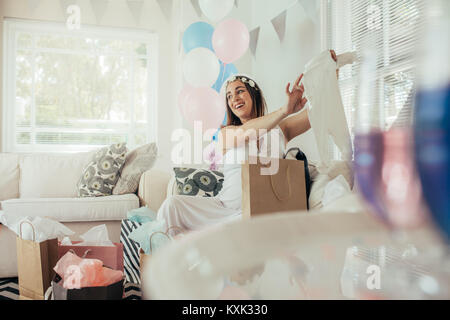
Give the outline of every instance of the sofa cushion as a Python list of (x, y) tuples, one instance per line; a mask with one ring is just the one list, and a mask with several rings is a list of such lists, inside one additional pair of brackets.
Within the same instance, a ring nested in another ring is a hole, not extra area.
[(117, 195), (130, 193), (134, 193), (138, 190), (139, 183), (141, 176), (145, 171), (150, 170), (153, 166), (155, 162), (157, 155), (158, 150), (155, 143), (151, 143), (140, 147), (128, 153), (126, 157), (125, 163), (120, 173), (119, 179), (113, 190), (112, 194)]
[(82, 173), (83, 169), (95, 152), (84, 152), (86, 153), (66, 154), (31, 154), (21, 156), (20, 163), (20, 198), (69, 198), (77, 196), (76, 184)]
[(102, 197), (76, 198), (51, 198), (45, 199), (41, 198), (29, 199), (11, 199), (3, 202), (3, 212), (17, 214), (23, 216), (43, 216), (53, 218), (60, 222), (98, 221), (110, 221), (126, 219), (128, 210), (139, 208), (139, 198), (134, 194), (122, 195)]
[(118, 143), (101, 149), (94, 154), (93, 157), (89, 163), (84, 169), (77, 184), (78, 196), (83, 197), (90, 197), (107, 196), (112, 195), (112, 192), (119, 178), (119, 174), (125, 162), (127, 150), (125, 143)]
[(177, 194), (181, 195), (196, 196), (213, 197), (218, 195), (222, 188), (224, 179), (224, 176), (222, 172), (202, 169), (186, 168), (174, 168), (176, 182), (178, 187)]
[(138, 191), (138, 195), (141, 201), (141, 206), (148, 206), (148, 208), (156, 212), (158, 211), (161, 205), (165, 200), (168, 196), (166, 188), (171, 177), (170, 173), (164, 170), (160, 170), (156, 168), (153, 168), (143, 173), (141, 177)]
[(175, 195), (179, 195), (179, 193), (180, 189), (178, 188), (176, 180), (175, 175), (173, 175), (170, 180), (167, 186), (167, 197), (169, 197)]
[(20, 176), (19, 165), (19, 156), (15, 154), (0, 153), (0, 201), (19, 197), (19, 180)]

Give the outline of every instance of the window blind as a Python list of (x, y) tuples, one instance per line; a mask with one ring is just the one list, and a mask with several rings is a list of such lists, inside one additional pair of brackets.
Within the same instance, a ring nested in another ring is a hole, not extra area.
[[(376, 43), (377, 58), (376, 103), (381, 107), (380, 122), (386, 129), (396, 126), (405, 126), (412, 123), (412, 110), (416, 73), (415, 69), (418, 46), (419, 35), (423, 26), (424, 0), (328, 0), (326, 12), (327, 26), (323, 34), (329, 47), (335, 49), (338, 54), (349, 51), (355, 51), (360, 55), (364, 37), (370, 33)], [(360, 69), (360, 62), (341, 68), (339, 82), (346, 115), (352, 137), (354, 132), (355, 122), (355, 111), (357, 107), (357, 94)]]

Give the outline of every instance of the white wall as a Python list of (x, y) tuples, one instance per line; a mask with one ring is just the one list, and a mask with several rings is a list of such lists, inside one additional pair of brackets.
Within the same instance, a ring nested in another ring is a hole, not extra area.
[[(320, 29), (320, 0), (308, 0), (315, 1), (317, 6), (316, 15), (316, 24), (311, 20), (300, 3), (292, 0), (252, 0), (253, 4), (253, 28), (261, 26), (256, 56), (253, 60), (252, 66), (254, 78), (262, 88), (268, 105), (269, 112), (274, 111), (286, 103), (285, 87), (289, 81), (291, 85), (303, 71), (306, 63), (321, 50)], [(312, 130), (309, 131), (291, 141), (287, 147), (299, 146), (311, 160), (318, 160), (318, 154)], [(281, 43), (272, 25), (271, 20), (288, 7), (285, 38)]]

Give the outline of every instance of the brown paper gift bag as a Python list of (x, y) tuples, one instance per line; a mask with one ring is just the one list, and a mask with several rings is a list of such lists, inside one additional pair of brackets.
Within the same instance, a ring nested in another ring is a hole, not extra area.
[[(57, 262), (58, 258), (58, 239), (47, 240), (39, 243), (35, 242), (35, 232), (34, 227), (29, 221), (22, 221), (19, 227), (19, 235), (16, 239), (19, 287), (20, 300), (44, 300), (44, 296), (47, 289), (51, 284), (51, 281), (55, 273), (53, 269)], [(33, 241), (22, 239), (22, 227), (24, 223), (28, 223), (33, 230)]]
[[(304, 165), (303, 161), (295, 160), (260, 158), (253, 158), (249, 157), (249, 161), (245, 162), (242, 166), (242, 213), (244, 218), (249, 218), (264, 214), (275, 213), (280, 213), (288, 211), (300, 211), (307, 210), (306, 187)], [(269, 163), (269, 161), (278, 161), (278, 167)], [(268, 170), (272, 167), (276, 169)], [(266, 173), (272, 171), (270, 175)]]

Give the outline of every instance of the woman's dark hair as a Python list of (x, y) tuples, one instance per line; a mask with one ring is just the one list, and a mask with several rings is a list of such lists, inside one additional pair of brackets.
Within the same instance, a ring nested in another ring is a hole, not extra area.
[[(263, 116), (267, 113), (267, 107), (265, 99), (261, 90), (257, 84), (251, 79), (245, 76), (235, 76), (235, 78), (229, 81), (226, 85), (225, 90), (229, 83), (239, 80), (245, 85), (252, 99), (253, 104), (253, 108), (254, 118), (257, 118)], [(241, 121), (232, 111), (228, 104), (227, 96), (225, 91), (225, 100), (227, 111), (227, 124), (221, 128), (228, 126), (238, 126), (243, 125)], [(253, 84), (255, 86), (250, 86), (249, 82)]]

